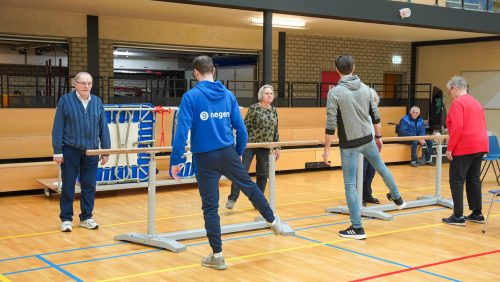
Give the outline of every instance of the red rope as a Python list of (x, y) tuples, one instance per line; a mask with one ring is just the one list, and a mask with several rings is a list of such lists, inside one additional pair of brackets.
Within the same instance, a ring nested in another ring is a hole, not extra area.
[(167, 114), (171, 113), (171, 110), (167, 108), (167, 109), (161, 106), (156, 106), (153, 111), (156, 113), (160, 113), (161, 115), (161, 131), (160, 146), (165, 146), (165, 141), (164, 124), (164, 114), (167, 113)]

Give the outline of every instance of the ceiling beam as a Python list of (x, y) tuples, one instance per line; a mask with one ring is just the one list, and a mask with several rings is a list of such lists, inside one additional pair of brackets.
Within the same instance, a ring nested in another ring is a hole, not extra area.
[[(480, 11), (473, 11), (434, 6), (384, 0), (254, 0), (250, 1), (246, 0), (155, 0), (157, 1), (227, 8), (258, 11), (269, 11), (276, 13), (288, 14), (322, 18), (393, 25), (460, 31), (483, 33), (500, 35), (500, 13), (492, 13)], [(400, 8), (411, 8), (411, 14), (409, 18), (401, 19), (399, 12)]]

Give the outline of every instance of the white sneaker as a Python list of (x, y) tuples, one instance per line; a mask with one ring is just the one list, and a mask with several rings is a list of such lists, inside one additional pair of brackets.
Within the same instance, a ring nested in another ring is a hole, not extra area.
[(90, 229), (92, 230), (100, 228), (99, 227), (99, 225), (91, 218), (80, 222), (79, 227)]
[(280, 235), (282, 231), (282, 226), (281, 221), (278, 215), (275, 215), (275, 221), (274, 219), (273, 223), (268, 223), (271, 229), (275, 235)]
[(72, 230), (72, 222), (70, 221), (63, 221), (61, 224), (61, 232), (71, 232)]

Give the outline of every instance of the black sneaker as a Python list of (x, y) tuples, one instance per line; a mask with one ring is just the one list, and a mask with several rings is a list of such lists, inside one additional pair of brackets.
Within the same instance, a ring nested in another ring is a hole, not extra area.
[(359, 240), (363, 240), (366, 239), (366, 236), (363, 228), (355, 228), (352, 226), (351, 226), (345, 230), (339, 231), (339, 236), (341, 237)]
[(471, 213), (470, 215), (465, 217), (465, 220), (477, 223), (481, 223), (481, 224), (485, 222), (485, 219), (483, 215), (481, 214), (477, 214)]
[(376, 198), (372, 198), (374, 197), (368, 199), (364, 202), (368, 203), (375, 204), (380, 204), (380, 201)]
[(389, 201), (393, 201), (397, 206), (399, 210), (403, 209), (407, 204), (402, 198), (403, 197), (399, 197), (399, 199), (393, 199), (390, 193), (387, 193), (387, 197)]
[(466, 226), (464, 217), (457, 217), (453, 215), (451, 215), (451, 216), (447, 218), (443, 218), (442, 221), (442, 222), (447, 224), (461, 226)]

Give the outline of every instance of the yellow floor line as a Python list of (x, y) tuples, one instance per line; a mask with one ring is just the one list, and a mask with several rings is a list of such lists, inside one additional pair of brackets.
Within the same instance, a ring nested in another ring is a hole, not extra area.
[[(226, 261), (236, 261), (249, 258), (262, 256), (288, 252), (292, 251), (321, 246), (334, 244), (349, 241), (353, 242), (356, 240), (348, 239), (338, 239), (335, 240), (324, 242), (307, 244), (299, 246), (280, 249), (240, 256), (226, 259)], [(198, 264), (191, 264), (174, 267), (152, 271), (129, 275), (111, 278), (103, 280), (99, 280), (99, 282), (115, 281), (151, 275), (161, 273), (169, 272), (182, 269), (186, 269), (198, 267), (201, 267), (201, 264), (197, 263)], [(422, 229), (445, 225), (444, 223), (437, 223), (435, 224), (430, 224), (407, 228), (384, 232), (378, 233), (371, 235), (367, 236), (367, 238), (377, 237), (392, 234)], [(500, 215), (500, 214), (496, 214), (489, 217), (495, 217)]]
[[(55, 230), (51, 231), (32, 233), (16, 235), (9, 235), (1, 237), (0, 236), (0, 240), (19, 238), (59, 233), (61, 231)], [(278, 204), (277, 207), (284, 206), (302, 204), (326, 201), (344, 199), (346, 196), (338, 196), (340, 197), (335, 197), (304, 201), (300, 201), (281, 204)], [(176, 216), (162, 217), (155, 219), (155, 221), (167, 220), (198, 216), (202, 216), (202, 213), (193, 213), (195, 214), (182, 215)], [(100, 225), (100, 227), (108, 227), (126, 225), (137, 223), (144, 223), (149, 220), (145, 219), (143, 220), (139, 220), (116, 223), (112, 224)], [(405, 189), (401, 189), (402, 192), (407, 192), (412, 191), (423, 190), (434, 189), (434, 187), (421, 187), (419, 188)], [(234, 213), (236, 211), (241, 211), (254, 210), (253, 206), (248, 208), (240, 209), (236, 209), (232, 211), (224, 211), (220, 214), (230, 213)], [(386, 193), (375, 193), (375, 195), (384, 194)], [(73, 229), (73, 232), (77, 231), (79, 229)]]
[(0, 282), (11, 282), (11, 281), (1, 274), (0, 275)]

